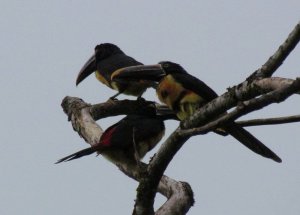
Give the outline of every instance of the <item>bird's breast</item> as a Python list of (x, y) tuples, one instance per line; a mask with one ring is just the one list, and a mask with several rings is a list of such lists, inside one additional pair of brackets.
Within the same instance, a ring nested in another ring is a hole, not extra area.
[(157, 90), (157, 94), (160, 101), (164, 103), (170, 108), (174, 110), (174, 105), (180, 96), (181, 93), (185, 90), (180, 83), (176, 82), (172, 76), (171, 75), (167, 75), (166, 77), (161, 80), (158, 86)]
[(190, 90), (183, 87), (181, 83), (176, 81), (171, 75), (168, 75), (160, 82), (158, 87), (157, 90), (158, 97), (161, 102), (165, 103), (168, 107), (177, 112), (177, 114), (178, 118), (182, 120), (193, 114), (197, 108), (199, 108), (205, 102), (201, 96)]
[(102, 83), (111, 88), (109, 81), (105, 79), (105, 77), (97, 70), (95, 73), (95, 75), (97, 79), (98, 80)]

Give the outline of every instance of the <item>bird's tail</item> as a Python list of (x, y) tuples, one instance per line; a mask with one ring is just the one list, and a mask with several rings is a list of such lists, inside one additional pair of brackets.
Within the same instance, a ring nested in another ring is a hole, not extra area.
[(272, 151), (260, 141), (250, 133), (242, 127), (235, 123), (230, 123), (232, 124), (226, 125), (225, 130), (231, 135), (248, 148), (254, 152), (261, 155), (261, 156), (272, 159), (277, 162), (282, 162), (282, 160)]
[(97, 151), (96, 150), (96, 149), (92, 147), (90, 147), (85, 149), (84, 149), (67, 156), (58, 160), (55, 164), (72, 160), (77, 159), (84, 156), (89, 155)]

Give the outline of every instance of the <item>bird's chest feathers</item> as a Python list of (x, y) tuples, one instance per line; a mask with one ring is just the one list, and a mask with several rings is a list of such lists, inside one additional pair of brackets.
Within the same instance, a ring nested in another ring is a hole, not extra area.
[(109, 83), (105, 78), (105, 77), (101, 75), (99, 71), (96, 71), (95, 74), (97, 79), (102, 83), (109, 87), (111, 87)]
[(157, 92), (160, 101), (166, 104), (168, 107), (177, 112), (177, 116), (182, 120), (193, 114), (198, 107), (203, 103), (203, 98), (191, 90), (184, 88), (181, 83), (177, 81), (170, 75), (168, 75), (161, 81), (158, 87)]
[(184, 89), (180, 83), (177, 83), (171, 75), (167, 75), (159, 84), (157, 89), (157, 93), (159, 100), (167, 105), (171, 108), (173, 107), (173, 103), (177, 100), (180, 95), (181, 92), (185, 90)]
[(101, 74), (102, 73), (97, 70), (95, 73), (96, 77), (100, 82), (104, 84), (110, 88), (118, 91), (119, 89), (119, 87), (117, 83), (113, 81), (105, 79), (107, 78)]

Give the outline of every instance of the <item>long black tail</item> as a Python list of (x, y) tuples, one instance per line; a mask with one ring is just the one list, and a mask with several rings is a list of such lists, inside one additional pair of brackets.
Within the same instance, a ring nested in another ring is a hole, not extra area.
[(272, 159), (277, 162), (282, 162), (282, 160), (272, 151), (260, 141), (250, 133), (242, 127), (235, 123), (233, 123), (229, 125), (226, 125), (225, 130), (231, 135), (248, 148), (254, 152), (261, 155), (261, 156)]
[(62, 162), (66, 162), (72, 160), (77, 159), (81, 157), (89, 155), (95, 152), (96, 152), (95, 148), (91, 147), (84, 149), (67, 156), (58, 160), (55, 164), (61, 163)]

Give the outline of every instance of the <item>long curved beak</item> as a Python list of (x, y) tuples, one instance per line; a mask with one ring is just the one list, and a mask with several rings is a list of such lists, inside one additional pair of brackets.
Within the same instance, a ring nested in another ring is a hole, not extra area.
[(80, 71), (77, 77), (76, 82), (76, 86), (87, 77), (98, 69), (96, 67), (96, 62), (95, 55), (92, 55), (90, 58), (84, 65)]
[(166, 74), (161, 65), (160, 64), (157, 64), (153, 65), (144, 65), (132, 66), (119, 69), (114, 72), (111, 77), (112, 80), (139, 80), (146, 80), (158, 82), (162, 79), (161, 78), (165, 76)]

